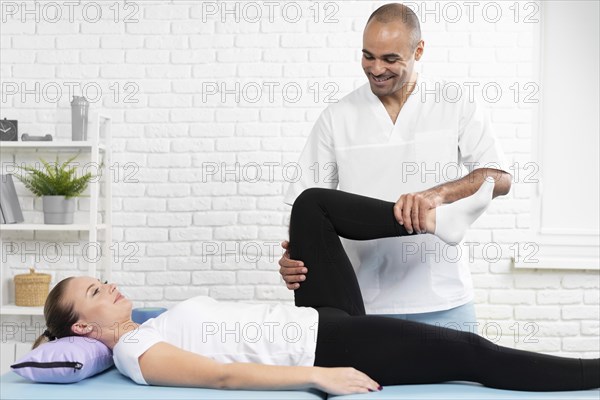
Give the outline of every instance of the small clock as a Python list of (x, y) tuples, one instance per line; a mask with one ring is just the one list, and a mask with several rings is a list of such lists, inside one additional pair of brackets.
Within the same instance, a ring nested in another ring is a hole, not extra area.
[(2, 120), (0, 120), (0, 141), (18, 141), (18, 120), (8, 120), (5, 118)]

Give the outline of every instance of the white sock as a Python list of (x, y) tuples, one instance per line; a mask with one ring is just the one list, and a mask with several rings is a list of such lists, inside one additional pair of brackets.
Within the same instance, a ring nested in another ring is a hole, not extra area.
[(457, 245), (463, 238), (471, 224), (485, 211), (491, 202), (495, 182), (492, 177), (487, 177), (478, 190), (472, 195), (449, 204), (443, 205), (436, 208), (436, 226), (434, 234), (447, 243), (451, 245)]

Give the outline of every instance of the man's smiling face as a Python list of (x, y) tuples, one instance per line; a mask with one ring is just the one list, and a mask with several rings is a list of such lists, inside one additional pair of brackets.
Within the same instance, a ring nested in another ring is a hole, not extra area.
[(363, 48), (362, 67), (369, 80), (372, 92), (380, 98), (394, 94), (403, 88), (409, 81), (413, 73), (415, 62), (420, 59), (423, 50), (422, 41), (414, 50), (410, 31), (402, 21), (382, 23), (374, 19), (367, 24), (363, 36)]

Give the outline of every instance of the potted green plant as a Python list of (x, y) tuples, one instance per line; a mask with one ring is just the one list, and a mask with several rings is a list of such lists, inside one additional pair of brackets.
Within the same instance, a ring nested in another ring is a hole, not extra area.
[(15, 175), (35, 196), (42, 197), (43, 204), (44, 220), (44, 224), (72, 224), (75, 208), (75, 198), (80, 196), (87, 187), (92, 178), (92, 174), (88, 172), (80, 177), (76, 176), (76, 167), (69, 165), (77, 156), (72, 157), (60, 165), (57, 155), (56, 163), (51, 164), (40, 158), (44, 168), (40, 169), (28, 166), (20, 168), (28, 173), (28, 175)]

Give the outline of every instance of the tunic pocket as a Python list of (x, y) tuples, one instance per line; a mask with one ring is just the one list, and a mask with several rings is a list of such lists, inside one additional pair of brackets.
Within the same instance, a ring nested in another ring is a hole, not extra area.
[(419, 180), (428, 188), (439, 184), (458, 179), (464, 175), (462, 167), (459, 162), (458, 139), (456, 132), (448, 129), (443, 130), (425, 131), (415, 133), (416, 164), (415, 168), (418, 174)]

